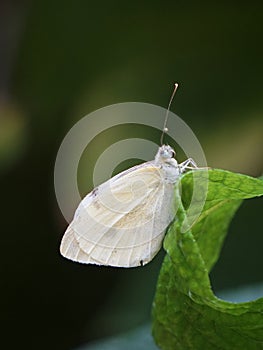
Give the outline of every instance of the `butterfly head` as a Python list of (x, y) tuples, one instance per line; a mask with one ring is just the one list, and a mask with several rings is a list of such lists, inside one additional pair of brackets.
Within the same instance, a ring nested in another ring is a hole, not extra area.
[(155, 161), (159, 163), (168, 162), (169, 162), (170, 159), (174, 159), (175, 153), (174, 149), (168, 145), (162, 145), (159, 149), (155, 157)]
[(164, 159), (165, 161), (165, 159), (174, 158), (175, 154), (175, 152), (173, 148), (168, 145), (162, 145), (159, 149), (157, 154), (159, 154), (159, 157)]

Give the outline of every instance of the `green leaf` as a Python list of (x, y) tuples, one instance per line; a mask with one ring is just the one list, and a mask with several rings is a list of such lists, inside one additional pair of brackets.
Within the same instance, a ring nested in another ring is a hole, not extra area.
[[(218, 258), (228, 226), (235, 212), (241, 204), (242, 199), (263, 195), (263, 181), (243, 175), (220, 170), (200, 171), (185, 174), (182, 178), (182, 195), (180, 195), (180, 183), (175, 186), (175, 197), (177, 208), (177, 219), (169, 229), (164, 242), (164, 247), (167, 253), (160, 273), (153, 308), (153, 334), (156, 342), (163, 350), (212, 349), (244, 349), (248, 350), (263, 349), (263, 298), (254, 301), (237, 304), (224, 301), (217, 298), (212, 291), (209, 278), (209, 272)], [(185, 231), (182, 228), (200, 208), (202, 207), (201, 214), (191, 228)], [(195, 192), (194, 199), (192, 195), (195, 186)], [(203, 206), (202, 200), (207, 195)]]

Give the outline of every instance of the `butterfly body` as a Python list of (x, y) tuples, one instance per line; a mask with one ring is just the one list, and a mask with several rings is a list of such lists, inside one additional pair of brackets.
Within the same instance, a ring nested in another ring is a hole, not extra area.
[(179, 165), (174, 158), (174, 150), (169, 146), (163, 145), (159, 149), (154, 160), (131, 168), (119, 174), (97, 187), (84, 198), (79, 205), (72, 221), (66, 231), (62, 240), (60, 250), (62, 255), (69, 259), (83, 263), (121, 267), (132, 267), (144, 265), (153, 259), (161, 247), (165, 232), (174, 217), (173, 198), (173, 191), (174, 185), (181, 173), (188, 167), (189, 163), (195, 165), (190, 159)]

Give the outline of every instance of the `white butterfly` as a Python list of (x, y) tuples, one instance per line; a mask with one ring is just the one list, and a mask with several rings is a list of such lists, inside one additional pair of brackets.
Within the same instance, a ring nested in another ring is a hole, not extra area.
[(141, 266), (151, 261), (160, 249), (165, 232), (174, 217), (173, 199), (174, 191), (174, 185), (182, 173), (187, 169), (197, 168), (195, 162), (190, 158), (179, 165), (174, 156), (176, 152), (168, 145), (162, 145), (153, 160), (131, 168), (115, 176), (96, 188), (83, 199), (76, 210), (73, 220), (68, 227), (62, 239), (60, 250), (63, 256), (74, 261), (90, 264), (105, 265), (120, 267), (130, 267)]

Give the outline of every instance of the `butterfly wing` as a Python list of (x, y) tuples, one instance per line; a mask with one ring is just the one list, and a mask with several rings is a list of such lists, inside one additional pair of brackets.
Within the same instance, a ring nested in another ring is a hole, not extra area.
[(148, 263), (160, 249), (165, 231), (173, 217), (173, 185), (165, 181), (161, 169), (152, 163), (148, 162), (128, 170), (117, 175), (94, 190), (84, 198), (77, 209), (73, 220), (66, 231), (61, 244), (61, 251), (62, 255), (72, 260), (84, 263), (125, 267), (139, 266)]

